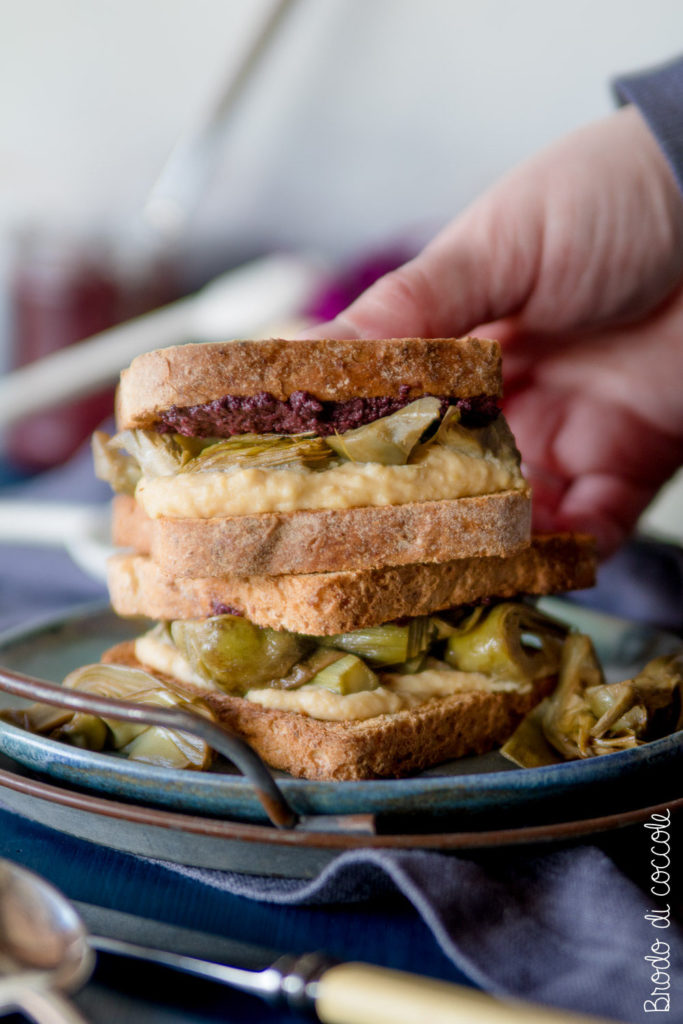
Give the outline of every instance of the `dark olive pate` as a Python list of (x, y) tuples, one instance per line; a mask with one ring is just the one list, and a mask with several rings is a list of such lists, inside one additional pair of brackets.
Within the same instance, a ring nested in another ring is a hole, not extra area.
[[(238, 434), (289, 434), (312, 433), (318, 436), (327, 436), (348, 431), (394, 413), (414, 400), (408, 386), (404, 386), (399, 396), (360, 397), (340, 402), (319, 400), (307, 391), (296, 391), (284, 402), (265, 391), (250, 396), (228, 395), (208, 403), (182, 408), (174, 406), (162, 413), (154, 428), (161, 433), (174, 432), (185, 436), (202, 437), (227, 437)], [(451, 404), (460, 409), (462, 426), (471, 427), (483, 426), (495, 419), (500, 411), (495, 398), (484, 395), (465, 399), (437, 396), (442, 404), (441, 415)]]

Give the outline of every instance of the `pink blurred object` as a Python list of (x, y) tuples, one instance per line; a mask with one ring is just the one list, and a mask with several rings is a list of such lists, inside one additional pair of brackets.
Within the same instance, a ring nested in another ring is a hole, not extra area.
[(404, 245), (397, 245), (366, 256), (352, 264), (323, 289), (306, 312), (316, 322), (324, 322), (332, 319), (345, 309), (361, 294), (382, 276), (401, 265), (415, 255), (415, 250)]

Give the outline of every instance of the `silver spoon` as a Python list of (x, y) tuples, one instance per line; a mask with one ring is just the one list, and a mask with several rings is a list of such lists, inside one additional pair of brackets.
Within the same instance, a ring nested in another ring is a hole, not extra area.
[(76, 912), (62, 895), (48, 883), (36, 875), (7, 860), (0, 860), (0, 1015), (18, 1010), (39, 1024), (85, 1024), (84, 1017), (63, 997), (62, 992), (75, 991), (89, 979), (94, 965), (94, 955), (89, 945), (85, 928)]

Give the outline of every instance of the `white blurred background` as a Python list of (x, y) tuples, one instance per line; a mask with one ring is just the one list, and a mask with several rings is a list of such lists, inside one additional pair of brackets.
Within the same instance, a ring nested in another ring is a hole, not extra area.
[[(614, 108), (608, 81), (617, 73), (643, 68), (674, 56), (683, 46), (683, 4), (673, 0), (575, 0), (570, 3), (529, 0), (297, 0), (285, 18), (269, 53), (223, 126), (208, 180), (173, 251), (180, 292), (196, 287), (212, 275), (253, 255), (280, 249), (317, 254), (341, 266), (387, 246), (419, 243), (512, 165), (565, 132)], [(17, 235), (27, 230), (85, 240), (113, 237), (134, 270), (139, 254), (141, 212), (152, 185), (175, 141), (200, 120), (272, 5), (272, 0), (0, 0), (0, 264), (0, 293), (4, 315), (0, 359), (7, 365), (15, 337), (8, 314)], [(681, 534), (681, 502), (676, 495), (666, 501), (662, 528)]]

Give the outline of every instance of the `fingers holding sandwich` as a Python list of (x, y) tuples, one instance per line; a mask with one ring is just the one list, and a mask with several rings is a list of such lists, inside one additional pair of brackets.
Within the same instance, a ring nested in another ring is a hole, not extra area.
[(505, 405), (505, 411), (523, 455), (525, 475), (532, 487), (534, 528), (538, 530), (575, 530), (588, 532), (596, 536), (601, 554), (608, 557), (622, 543), (657, 490), (681, 462), (681, 441), (649, 424), (628, 408), (586, 393), (548, 388), (536, 384), (512, 396)]
[(683, 291), (683, 202), (670, 169), (638, 110), (629, 106), (600, 122), (580, 129), (513, 171), (452, 222), (416, 258), (380, 280), (331, 323), (316, 327), (310, 336), (349, 337), (452, 337), (470, 333), (499, 340), (503, 346), (507, 397), (505, 407), (524, 459), (533, 474), (537, 525), (548, 529), (591, 528), (608, 554), (624, 539), (653, 494), (683, 460), (683, 411), (678, 383), (683, 375)]
[(353, 338), (404, 337), (454, 337), (472, 333), (475, 325), (502, 318), (520, 308), (532, 289), (542, 236), (541, 225), (530, 195), (520, 196), (511, 205), (513, 182), (503, 182), (466, 211), (441, 232), (415, 258), (381, 278), (335, 319), (306, 333), (308, 337)]
[(562, 333), (640, 317), (656, 307), (675, 286), (683, 271), (683, 203), (668, 165), (639, 113), (629, 106), (607, 118), (576, 131), (510, 172), (457, 217), (414, 259), (379, 280), (336, 319), (316, 329), (317, 336), (370, 338), (415, 336), (440, 337), (475, 333), (483, 337), (480, 325), (515, 317), (524, 332)]

